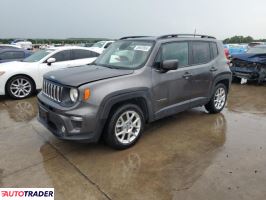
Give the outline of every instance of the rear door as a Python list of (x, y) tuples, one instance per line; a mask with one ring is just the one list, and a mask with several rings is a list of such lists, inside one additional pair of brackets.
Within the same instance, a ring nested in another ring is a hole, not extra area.
[(212, 72), (211, 72), (213, 64), (211, 51), (210, 42), (200, 41), (191, 41), (190, 44), (191, 55), (190, 66), (187, 68), (189, 77), (188, 75), (187, 79), (189, 83), (186, 89), (191, 100), (191, 105), (194, 106), (205, 102), (207, 99), (209, 95), (209, 89), (211, 85), (212, 77)]

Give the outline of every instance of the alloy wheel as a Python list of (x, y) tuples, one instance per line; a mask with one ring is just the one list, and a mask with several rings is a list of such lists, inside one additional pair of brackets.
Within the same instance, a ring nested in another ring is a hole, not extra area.
[(140, 133), (141, 127), (141, 119), (138, 113), (134, 111), (126, 111), (120, 115), (116, 123), (115, 128), (115, 135), (118, 141), (122, 143), (123, 144), (127, 144), (131, 143), (137, 138)]
[(32, 90), (32, 87), (30, 81), (24, 78), (18, 78), (14, 80), (13, 80), (10, 85), (10, 91), (14, 97), (15, 96), (17, 98), (24, 98), (28, 96), (28, 94), (29, 96)]
[(220, 87), (221, 88), (218, 88), (215, 94), (214, 99), (214, 105), (217, 110), (218, 110), (222, 109), (226, 101), (226, 92), (224, 88)]

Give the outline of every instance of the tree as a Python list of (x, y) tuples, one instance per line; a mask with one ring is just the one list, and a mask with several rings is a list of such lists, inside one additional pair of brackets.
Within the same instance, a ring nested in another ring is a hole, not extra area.
[(234, 36), (230, 38), (228, 38), (223, 41), (225, 44), (231, 43), (235, 44), (233, 43), (249, 43), (254, 41), (254, 39), (250, 36), (245, 37), (243, 36)]

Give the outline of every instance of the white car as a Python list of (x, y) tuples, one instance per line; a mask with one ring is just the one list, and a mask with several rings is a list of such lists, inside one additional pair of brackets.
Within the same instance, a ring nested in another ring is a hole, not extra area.
[(0, 44), (0, 49), (6, 48), (17, 49), (21, 49), (21, 47), (17, 45), (5, 44)]
[(100, 54), (114, 42), (115, 41), (100, 41), (96, 43), (92, 46), (88, 48), (90, 48), (90, 49), (99, 53)]
[(15, 99), (22, 99), (27, 97), (33, 94), (37, 90), (42, 89), (43, 77), (44, 74), (51, 71), (69, 67), (73, 67), (92, 63), (100, 54), (96, 52), (87, 48), (79, 47), (55, 47), (47, 49), (38, 51), (20, 62), (12, 62), (0, 64), (0, 95), (5, 95), (7, 94), (11, 97)]
[(19, 46), (20, 47), (27, 50), (32, 50), (33, 47), (32, 42), (24, 40), (16, 40), (12, 42), (11, 45)]

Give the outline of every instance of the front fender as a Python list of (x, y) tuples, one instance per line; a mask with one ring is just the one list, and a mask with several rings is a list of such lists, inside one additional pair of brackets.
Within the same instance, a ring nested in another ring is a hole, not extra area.
[(146, 88), (132, 88), (134, 89), (129, 89), (116, 92), (110, 94), (105, 97), (100, 105), (99, 114), (100, 119), (103, 120), (107, 120), (107, 119), (112, 108), (115, 104), (124, 102), (125, 101), (133, 100), (137, 98), (142, 98), (145, 102), (147, 111), (146, 109), (146, 111), (148, 115), (148, 120), (151, 121), (153, 120), (154, 116), (153, 117), (153, 112), (151, 100), (151, 96), (149, 90)]

